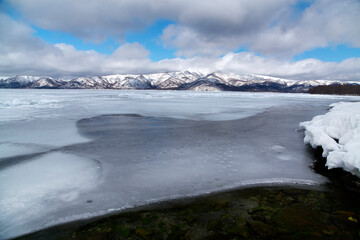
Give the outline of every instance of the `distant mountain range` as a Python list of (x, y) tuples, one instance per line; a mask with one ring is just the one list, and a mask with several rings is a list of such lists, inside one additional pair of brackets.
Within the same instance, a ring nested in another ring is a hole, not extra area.
[(282, 92), (297, 92), (295, 93), (307, 92), (311, 88), (322, 85), (331, 85), (358, 84), (354, 82), (332, 81), (323, 80), (307, 81), (299, 81), (252, 74), (237, 74), (226, 72), (215, 72), (207, 74), (191, 71), (184, 71), (182, 72), (169, 72), (163, 73), (135, 75), (131, 74), (124, 74), (88, 77), (78, 77), (73, 79), (67, 80), (45, 77), (26, 76), (20, 75), (0, 80), (0, 88), (19, 88), (52, 89), (144, 89), (167, 90), (183, 90), (206, 91), (249, 91)]

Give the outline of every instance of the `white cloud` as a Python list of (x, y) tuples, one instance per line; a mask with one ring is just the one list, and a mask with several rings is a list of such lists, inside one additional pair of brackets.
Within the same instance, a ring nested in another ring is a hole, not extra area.
[(224, 57), (217, 61), (218, 70), (254, 73), (274, 76), (292, 79), (303, 80), (325, 79), (330, 80), (360, 80), (360, 73), (358, 67), (360, 64), (360, 58), (349, 58), (339, 63), (335, 62), (325, 62), (315, 59), (308, 59), (297, 61), (280, 60), (273, 58), (257, 56), (252, 53), (243, 52), (236, 54), (231, 53), (224, 56)]
[(349, 58), (339, 63), (335, 62), (325, 62), (315, 59), (308, 59), (294, 62), (286, 60), (279, 60), (275, 58), (264, 57), (258, 56), (253, 53), (247, 52), (243, 52), (239, 53), (229, 53), (222, 57), (196, 57), (184, 59), (179, 58), (175, 59), (164, 60), (156, 64), (167, 67), (168, 69), (179, 70), (193, 69), (207, 72), (218, 71), (227, 71), (237, 73), (251, 73), (298, 80), (318, 80), (322, 79), (327, 80), (341, 80), (360, 81), (360, 75), (359, 69), (360, 63), (360, 58)]
[(104, 73), (142, 73), (143, 69), (145, 69), (149, 66), (151, 62), (148, 58), (150, 52), (144, 48), (141, 44), (137, 43), (125, 43), (114, 51), (112, 55), (108, 56), (101, 64), (101, 72)]
[(134, 42), (136, 43), (126, 43), (116, 49), (112, 54), (112, 60), (123, 59), (121, 60), (136, 59), (144, 59), (149, 57), (150, 52), (144, 48), (141, 44)]

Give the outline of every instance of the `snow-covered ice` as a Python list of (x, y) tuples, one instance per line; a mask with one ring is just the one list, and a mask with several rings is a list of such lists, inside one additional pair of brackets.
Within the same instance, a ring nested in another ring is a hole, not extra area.
[(321, 184), (327, 179), (315, 173), (309, 168), (312, 158), (302, 141), (302, 133), (296, 132), (299, 122), (310, 120), (314, 116), (326, 113), (329, 104), (341, 101), (359, 101), (360, 97), (332, 96), (318, 96), (303, 94), (250, 93), (230, 92), (140, 91), (88, 90), (27, 90), (1, 89), (0, 94), (0, 238), (9, 238), (61, 223), (105, 214), (134, 206), (167, 199), (197, 195), (230, 188), (260, 184)]
[(360, 102), (340, 102), (330, 105), (332, 107), (328, 113), (314, 117), (311, 121), (304, 122), (300, 124), (305, 130), (305, 137), (304, 139), (305, 143), (309, 143), (313, 147), (321, 146), (323, 149), (323, 157), (327, 158), (326, 166), (330, 169), (333, 168), (342, 168), (347, 171), (360, 177)]

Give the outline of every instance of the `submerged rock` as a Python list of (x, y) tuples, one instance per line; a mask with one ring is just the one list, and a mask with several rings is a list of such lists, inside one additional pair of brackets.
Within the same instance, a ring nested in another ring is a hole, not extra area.
[(311, 208), (312, 207), (300, 204), (295, 204), (297, 205), (292, 205), (281, 208), (278, 213), (274, 216), (273, 221), (280, 228), (285, 229), (292, 232), (297, 231), (315, 231), (325, 224), (324, 217), (322, 213)]

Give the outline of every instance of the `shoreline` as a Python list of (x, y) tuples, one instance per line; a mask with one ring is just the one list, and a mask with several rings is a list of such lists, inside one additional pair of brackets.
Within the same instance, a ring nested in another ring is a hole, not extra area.
[(294, 239), (357, 239), (359, 235), (360, 207), (357, 203), (360, 199), (360, 195), (354, 196), (345, 195), (337, 189), (332, 188), (332, 183), (330, 187), (326, 185), (318, 186), (260, 186), (229, 190), (195, 197), (170, 200), (137, 207), (125, 210), (121, 212), (55, 226), (22, 236), (14, 239), (87, 239), (91, 238), (100, 239), (261, 239), (265, 238)]

